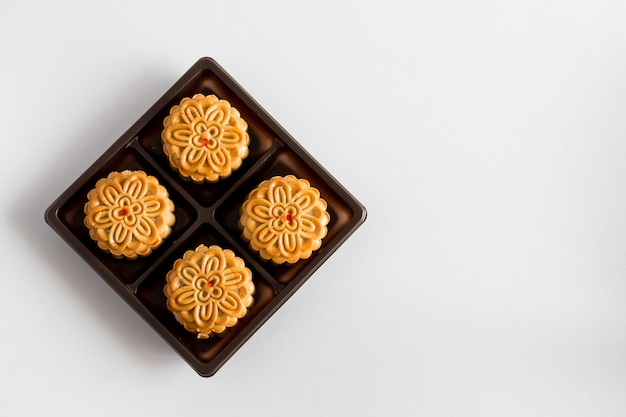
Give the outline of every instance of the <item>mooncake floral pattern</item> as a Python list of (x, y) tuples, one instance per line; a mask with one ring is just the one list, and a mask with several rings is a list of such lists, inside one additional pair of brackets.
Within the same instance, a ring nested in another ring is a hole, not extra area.
[(247, 122), (241, 118), (239, 111), (230, 105), (228, 101), (219, 99), (214, 95), (205, 96), (201, 94), (197, 94), (190, 98), (185, 98), (177, 105), (171, 108), (170, 115), (165, 118), (162, 134), (163, 150), (169, 159), (170, 165), (184, 177), (189, 178), (196, 182), (201, 182), (205, 181), (214, 182), (229, 176), (232, 171), (240, 167), (243, 159), (247, 157), (249, 152), (248, 147), (250, 139), (247, 130)]
[(249, 307), (254, 303), (253, 295), (255, 291), (251, 272), (245, 265), (244, 261), (228, 249), (225, 250), (215, 245), (211, 246), (199, 245), (196, 249), (185, 252), (183, 258), (175, 261), (173, 268), (166, 276), (167, 282), (164, 288), (168, 309), (173, 312), (178, 322), (191, 332), (197, 332), (197, 337), (203, 339), (215, 334), (222, 333), (226, 328), (234, 326), (238, 320), (246, 315)]
[(304, 179), (299, 179), (292, 175), (283, 177), (277, 176), (262, 182), (256, 189), (251, 192), (242, 207), (242, 213), (240, 217), (240, 225), (243, 230), (243, 237), (250, 242), (251, 247), (264, 259), (271, 260), (277, 264), (288, 263), (294, 263), (300, 259), (309, 258), (313, 252), (321, 247), (322, 240), (327, 234), (327, 225), (330, 220), (326, 201), (320, 197), (320, 192)]
[(132, 259), (150, 254), (152, 250), (160, 245), (171, 232), (171, 226), (175, 223), (174, 204), (169, 198), (167, 190), (152, 176), (148, 176), (145, 172), (128, 170), (121, 172), (112, 172), (108, 176), (97, 181), (95, 188), (88, 193), (88, 200), (84, 207), (85, 216), (84, 223), (89, 230), (90, 237), (97, 242), (99, 247), (116, 257)]

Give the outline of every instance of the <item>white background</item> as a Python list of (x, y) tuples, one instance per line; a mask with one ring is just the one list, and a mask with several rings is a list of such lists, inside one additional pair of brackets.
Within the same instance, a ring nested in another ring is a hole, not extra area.
[[(0, 366), (0, 414), (4, 416), (157, 416), (186, 415), (323, 416), (626, 416), (626, 4), (621, 1), (318, 1), (314, 2), (192, 1), (6, 1), (0, 14), (0, 108), (2, 156), (2, 280)], [(201, 378), (43, 222), (44, 210), (153, 104), (202, 55), (213, 57), (369, 210), (366, 222), (212, 379)]]

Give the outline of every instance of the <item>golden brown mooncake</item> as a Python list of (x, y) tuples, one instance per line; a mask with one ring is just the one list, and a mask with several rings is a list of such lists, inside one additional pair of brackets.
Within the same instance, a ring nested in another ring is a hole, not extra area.
[(165, 187), (159, 184), (158, 180), (142, 171), (125, 170), (121, 172), (112, 172), (106, 177), (98, 180), (94, 189), (90, 190), (87, 196), (88, 200), (84, 207), (84, 224), (89, 230), (90, 237), (97, 243), (100, 248), (111, 253), (114, 257), (131, 259), (148, 255), (168, 237), (175, 222), (174, 205)]
[(164, 293), (167, 298), (167, 307), (174, 315), (177, 321), (183, 325), (188, 331), (197, 333), (197, 337), (201, 339), (224, 332), (227, 328), (234, 326), (248, 311), (254, 301), (253, 297), (255, 290), (251, 272), (245, 265), (244, 260), (236, 256), (233, 251), (214, 245), (210, 246), (200, 245), (194, 250), (185, 251), (183, 258), (177, 259), (166, 277), (167, 282), (164, 288)]
[(312, 253), (321, 247), (322, 239), (327, 235), (327, 225), (330, 220), (326, 201), (320, 197), (320, 192), (305, 179), (299, 179), (292, 175), (283, 176), (276, 176), (263, 182), (249, 194), (247, 199), (243, 204), (239, 221), (243, 238), (249, 242), (252, 249), (258, 252), (261, 258), (272, 261), (277, 264), (294, 263), (301, 259), (308, 259)]
[(206, 181), (214, 182), (227, 177), (235, 170), (241, 166), (243, 159), (247, 157), (249, 152), (248, 147), (250, 140), (247, 130), (248, 126), (237, 109), (231, 106), (229, 102), (212, 95), (195, 94), (192, 98), (183, 98), (179, 104), (172, 107), (169, 114), (164, 120), (164, 128), (161, 135), (164, 153), (168, 157), (171, 167), (179, 172), (183, 178), (192, 180), (198, 183)]

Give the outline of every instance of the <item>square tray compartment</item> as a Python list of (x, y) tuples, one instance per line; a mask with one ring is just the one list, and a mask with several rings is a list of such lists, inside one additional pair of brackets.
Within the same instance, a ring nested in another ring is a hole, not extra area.
[[(365, 221), (366, 209), (318, 163), (233, 79), (212, 58), (201, 58), (121, 137), (45, 211), (45, 220), (128, 304), (167, 341), (198, 374), (205, 377), (212, 376), (241, 346), (320, 266)], [(201, 340), (180, 325), (166, 306), (163, 291), (165, 276), (175, 260), (201, 243), (207, 245), (216, 244), (233, 250), (237, 256), (242, 257), (252, 272), (256, 288), (255, 303), (246, 316), (222, 335)], [(99, 178), (105, 177), (111, 172), (126, 169), (140, 169), (157, 178), (168, 190), (175, 205), (176, 222), (168, 239), (148, 256), (134, 260), (117, 259), (97, 247), (83, 224), (83, 209), (89, 191)], [(261, 259), (242, 239), (238, 224), (239, 210), (247, 194), (262, 181), (276, 175), (292, 174), (309, 180), (327, 202), (331, 220), (321, 248), (310, 257), (291, 265), (276, 265)], [(250, 138), (249, 155), (231, 176), (215, 183), (196, 184), (182, 179), (171, 167), (163, 151), (160, 137), (164, 119), (172, 106), (197, 93), (213, 94), (230, 102), (247, 122)]]

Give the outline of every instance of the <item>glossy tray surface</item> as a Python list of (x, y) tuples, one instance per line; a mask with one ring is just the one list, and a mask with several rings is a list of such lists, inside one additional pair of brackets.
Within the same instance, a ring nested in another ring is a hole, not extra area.
[[(363, 206), (317, 162), (234, 80), (212, 58), (201, 58), (119, 139), (46, 210), (45, 220), (92, 268), (202, 376), (212, 376), (237, 350), (314, 272), (365, 220), (366, 212)], [(181, 258), (185, 251), (196, 248), (199, 244), (216, 245), (232, 250), (245, 261), (252, 274), (256, 290), (254, 304), (245, 317), (222, 335), (202, 340), (182, 327), (167, 308), (163, 290), (166, 275), (176, 259)], [(133, 260), (117, 259), (97, 247), (83, 223), (86, 197), (98, 179), (106, 177), (111, 171), (142, 170), (158, 179), (167, 189), (175, 205), (176, 222), (165, 242), (148, 256)], [(307, 179), (321, 194), (326, 201), (331, 219), (321, 248), (310, 257), (291, 265), (278, 265), (262, 260), (241, 237), (241, 231), (238, 224), (240, 209), (247, 195), (261, 182), (274, 176), (288, 174)], [(232, 175), (215, 183), (198, 184), (184, 180), (171, 168), (162, 148), (161, 134), (164, 119), (172, 106), (197, 93), (213, 94), (230, 102), (247, 122), (250, 138), (249, 155)]]

